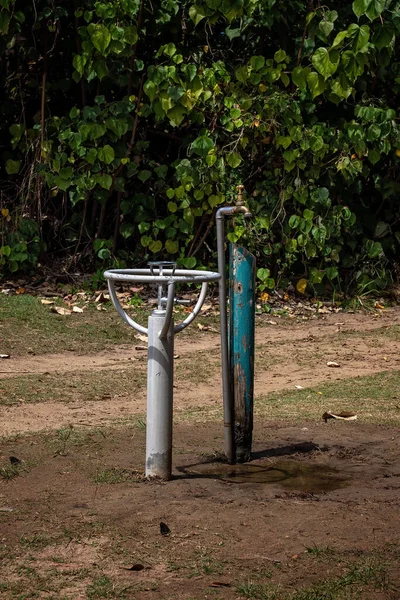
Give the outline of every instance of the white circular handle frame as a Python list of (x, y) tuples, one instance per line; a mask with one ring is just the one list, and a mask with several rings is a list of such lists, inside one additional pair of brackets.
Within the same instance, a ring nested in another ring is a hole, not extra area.
[(216, 272), (195, 270), (177, 269), (173, 271), (167, 268), (162, 276), (152, 274), (150, 269), (112, 269), (105, 272), (104, 276), (107, 281), (110, 297), (116, 310), (125, 322), (134, 329), (144, 334), (148, 335), (148, 329), (135, 322), (132, 318), (128, 316), (121, 306), (115, 288), (115, 282), (121, 282), (130, 283), (134, 282), (141, 283), (166, 283), (168, 286), (167, 303), (166, 307), (165, 324), (160, 334), (160, 338), (164, 337), (168, 330), (173, 308), (175, 293), (175, 283), (202, 283), (200, 294), (196, 304), (192, 311), (183, 322), (175, 326), (174, 333), (178, 333), (188, 326), (196, 317), (200, 311), (205, 299), (207, 293), (208, 283), (216, 281), (220, 279), (221, 275)]

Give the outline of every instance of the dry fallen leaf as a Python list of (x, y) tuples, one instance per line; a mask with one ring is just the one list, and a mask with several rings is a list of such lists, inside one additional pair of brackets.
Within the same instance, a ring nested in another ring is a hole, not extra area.
[(46, 299), (41, 299), (41, 303), (44, 305), (53, 305), (55, 301)]
[(136, 334), (135, 337), (137, 339), (143, 342), (147, 342), (148, 340), (147, 336), (145, 335), (140, 334)]
[(109, 301), (109, 299), (110, 299), (108, 294), (103, 294), (103, 292), (101, 292), (95, 299), (95, 303), (105, 303)]
[(78, 313), (83, 313), (83, 309), (77, 306), (74, 306), (72, 310), (73, 312)]
[(9, 359), (10, 357), (10, 355), (8, 354), (0, 354), (0, 359)]
[(277, 325), (277, 322), (276, 322), (272, 320), (269, 320), (265, 322), (271, 325)]
[(294, 387), (299, 390), (304, 389), (305, 389), (303, 386), (297, 385)]
[(17, 289), (15, 293), (18, 295), (26, 293), (25, 292), (25, 288), (21, 287)]
[(100, 304), (99, 303), (97, 307), (96, 307), (98, 311), (106, 311), (107, 309)]
[(56, 306), (51, 308), (52, 312), (54, 312), (60, 315), (64, 315), (63, 316), (72, 314), (72, 311), (63, 307), (58, 307)]
[(339, 368), (340, 366), (341, 365), (336, 362), (332, 361), (328, 361), (327, 364), (328, 367)]
[(330, 411), (326, 411), (322, 416), (322, 418), (326, 423), (328, 419), (350, 420), (356, 420), (357, 418), (357, 414), (352, 412), (344, 411), (343, 411), (339, 413), (334, 413)]
[(306, 290), (308, 282), (307, 279), (303, 278), (297, 282), (296, 288), (299, 293), (304, 294)]

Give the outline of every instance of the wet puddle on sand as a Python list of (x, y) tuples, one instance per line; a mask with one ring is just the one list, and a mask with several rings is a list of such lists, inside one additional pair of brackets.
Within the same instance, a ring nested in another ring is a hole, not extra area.
[(278, 461), (273, 463), (268, 462), (231, 465), (220, 463), (203, 463), (177, 468), (183, 475), (189, 478), (202, 478), (221, 479), (228, 482), (239, 484), (251, 483), (256, 484), (276, 484), (287, 489), (316, 494), (330, 492), (348, 486), (351, 478), (336, 469), (323, 464), (314, 464), (292, 461)]

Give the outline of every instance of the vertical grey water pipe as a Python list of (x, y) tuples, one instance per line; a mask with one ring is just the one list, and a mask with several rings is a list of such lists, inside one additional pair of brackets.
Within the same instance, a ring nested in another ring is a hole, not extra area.
[(232, 216), (241, 213), (246, 217), (252, 216), (247, 207), (241, 203), (243, 186), (239, 186), (238, 203), (236, 206), (223, 207), (218, 210), (216, 214), (217, 245), (218, 267), (218, 271), (221, 276), (219, 283), (220, 325), (223, 396), (224, 430), (224, 447), (228, 462), (232, 464), (234, 460), (233, 426), (232, 422), (233, 414), (233, 401), (230, 374), (230, 367), (228, 343), (227, 304), (226, 273), (224, 223), (225, 216)]

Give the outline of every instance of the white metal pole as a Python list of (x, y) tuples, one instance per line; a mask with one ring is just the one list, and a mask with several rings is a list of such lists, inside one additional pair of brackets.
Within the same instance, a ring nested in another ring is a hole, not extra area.
[(154, 310), (148, 320), (148, 364), (147, 397), (146, 442), (146, 477), (159, 478), (167, 480), (171, 478), (172, 470), (172, 425), (173, 403), (173, 367), (174, 345), (174, 322), (172, 317), (169, 329), (166, 335), (160, 338), (160, 333), (163, 329), (166, 316), (166, 310)]

